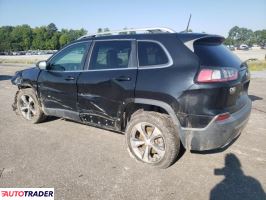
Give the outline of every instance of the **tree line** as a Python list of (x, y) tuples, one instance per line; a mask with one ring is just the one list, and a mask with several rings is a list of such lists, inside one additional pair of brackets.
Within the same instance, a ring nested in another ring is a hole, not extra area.
[(58, 30), (54, 23), (51, 23), (47, 26), (43, 26), (32, 28), (28, 25), (8, 26), (4, 26), (0, 27), (0, 52), (20, 51), (35, 50), (55, 50), (60, 48), (70, 42), (86, 34), (88, 32), (84, 29), (75, 30), (71, 29), (64, 29)]
[(245, 44), (251, 46), (255, 44), (258, 45), (262, 46), (266, 45), (266, 29), (254, 31), (254, 32), (250, 29), (245, 28), (236, 26), (235, 26), (229, 30), (228, 36), (225, 41), (224, 43), (227, 45), (231, 45), (238, 46), (242, 44)]
[[(78, 30), (68, 29), (63, 29), (59, 30), (54, 23), (50, 23), (49, 25), (32, 28), (28, 25), (8, 26), (4, 26), (0, 27), (0, 52), (22, 51), (33, 50), (54, 50), (58, 49), (62, 47), (68, 43), (88, 33), (84, 28)], [(249, 29), (236, 26), (229, 30), (228, 36), (225, 41), (225, 45), (231, 45), (238, 46), (241, 44), (246, 44), (250, 46), (255, 44), (263, 46), (266, 44), (266, 30), (258, 30), (254, 32), (250, 29)], [(109, 28), (98, 28), (97, 32), (104, 32), (109, 31)]]

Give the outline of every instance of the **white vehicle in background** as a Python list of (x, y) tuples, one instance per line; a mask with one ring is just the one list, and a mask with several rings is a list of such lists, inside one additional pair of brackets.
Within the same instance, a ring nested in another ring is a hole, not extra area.
[(238, 48), (238, 50), (249, 50), (249, 46), (245, 44), (241, 44)]

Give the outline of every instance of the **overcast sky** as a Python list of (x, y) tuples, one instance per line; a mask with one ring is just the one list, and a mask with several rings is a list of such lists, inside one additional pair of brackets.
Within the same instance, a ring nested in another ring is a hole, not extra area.
[(0, 26), (7, 25), (14, 25), (28, 24), (33, 27), (38, 26), (47, 25), (53, 21), (59, 29), (64, 28), (68, 28), (77, 29), (84, 28), (91, 33), (96, 32), (98, 27), (108, 27), (111, 29), (121, 29), (125, 27), (150, 27), (159, 26), (172, 28), (177, 31), (181, 31), (185, 29), (190, 13), (192, 14), (191, 26), (189, 27), (195, 32), (203, 32), (219, 34), (226, 37), (230, 28), (236, 25), (242, 27), (249, 28), (253, 30), (266, 29), (266, 0), (180, 0), (105, 0), (95, 1), (83, 0), (0, 0)]

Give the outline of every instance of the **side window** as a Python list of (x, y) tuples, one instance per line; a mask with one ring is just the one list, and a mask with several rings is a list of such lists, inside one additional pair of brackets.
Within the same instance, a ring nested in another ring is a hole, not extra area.
[(90, 70), (107, 69), (123, 68), (127, 68), (129, 63), (131, 51), (131, 41), (97, 41), (99, 42), (95, 42), (95, 43), (92, 54), (89, 67)]
[(165, 52), (160, 45), (154, 42), (139, 41), (138, 44), (138, 54), (139, 66), (150, 66), (167, 64), (168, 62), (168, 58)]
[(82, 70), (83, 68), (82, 62), (88, 46), (88, 43), (86, 42), (87, 43), (83, 42), (85, 43), (80, 43), (74, 44), (68, 47), (67, 47), (58, 54), (50, 61), (49, 70), (60, 71), (71, 71)]

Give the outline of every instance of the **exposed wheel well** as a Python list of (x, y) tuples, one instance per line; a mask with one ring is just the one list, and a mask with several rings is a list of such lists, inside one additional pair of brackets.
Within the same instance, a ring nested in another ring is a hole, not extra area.
[(168, 114), (166, 110), (159, 106), (146, 104), (136, 103), (129, 103), (131, 104), (127, 105), (126, 109), (124, 110), (123, 117), (121, 125), (121, 130), (124, 131), (127, 125), (127, 124), (131, 118), (133, 114), (137, 112), (137, 111), (141, 112), (142, 111), (152, 111), (165, 114)]
[(26, 85), (19, 85), (18, 87), (19, 89), (23, 89), (32, 88), (33, 90), (33, 87)]

